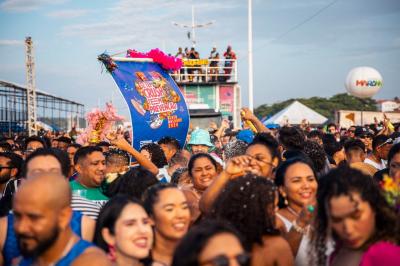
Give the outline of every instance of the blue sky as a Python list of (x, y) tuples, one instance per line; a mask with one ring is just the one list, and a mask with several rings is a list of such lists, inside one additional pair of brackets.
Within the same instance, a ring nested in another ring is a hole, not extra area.
[[(239, 80), (242, 90), (242, 104), (247, 105), (247, 65), (247, 1), (243, 0), (176, 0), (172, 1), (158, 0), (113, 0), (79, 1), (57, 0), (2, 0), (0, 4), (0, 79), (25, 84), (24, 48), (23, 43), (25, 36), (32, 36), (35, 46), (37, 88), (55, 94), (83, 103), (89, 109), (112, 98), (123, 114), (127, 109), (110, 75), (104, 72), (96, 59), (97, 55), (105, 51), (112, 54), (131, 48), (141, 51), (147, 51), (153, 48), (160, 48), (175, 55), (178, 46), (190, 46), (185, 30), (172, 25), (172, 22), (191, 23), (191, 5), (195, 5), (196, 21), (202, 23), (214, 20), (214, 25), (196, 31), (197, 46), (201, 56), (207, 57), (214, 44), (221, 53), (229, 43), (238, 55)], [(400, 95), (400, 0), (253, 0), (254, 106), (298, 97), (331, 96), (337, 93), (345, 92), (344, 81), (349, 70), (357, 66), (370, 66), (376, 68), (383, 76), (384, 86), (375, 98), (392, 98)]]

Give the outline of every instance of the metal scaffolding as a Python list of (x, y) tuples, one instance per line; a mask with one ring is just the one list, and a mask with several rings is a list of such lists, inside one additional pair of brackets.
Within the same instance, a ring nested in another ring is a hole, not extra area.
[(26, 37), (25, 43), (26, 51), (26, 67), (27, 89), (27, 93), (28, 127), (28, 136), (36, 135), (37, 133), (36, 120), (37, 122), (36, 107), (36, 98), (35, 75), (35, 66), (33, 50), (33, 43), (31, 37)]
[[(37, 128), (43, 128), (48, 125), (55, 130), (53, 131), (66, 131), (71, 129), (74, 124), (77, 128), (81, 128), (85, 127), (84, 110), (84, 105), (80, 103), (46, 93), (36, 89), (36, 104)], [(21, 133), (23, 132), (28, 134), (28, 125), (29, 119), (27, 107), (28, 105), (27, 88), (28, 87), (9, 82), (0, 80), (0, 132), (4, 134)]]

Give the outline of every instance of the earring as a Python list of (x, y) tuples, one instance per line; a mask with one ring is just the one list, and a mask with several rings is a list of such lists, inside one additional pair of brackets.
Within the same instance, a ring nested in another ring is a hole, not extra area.
[(286, 195), (283, 193), (281, 193), (281, 195), (284, 200), (284, 205), (287, 206), (288, 206), (288, 201)]
[(115, 247), (112, 245), (108, 244), (108, 251), (109, 251), (107, 255), (110, 260), (110, 261), (115, 262), (116, 260), (116, 254)]

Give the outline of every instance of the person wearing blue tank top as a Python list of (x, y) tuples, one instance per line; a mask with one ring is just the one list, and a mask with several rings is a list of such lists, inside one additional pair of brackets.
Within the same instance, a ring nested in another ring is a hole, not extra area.
[[(4, 265), (12, 265), (12, 260), (18, 258), (21, 254), (18, 245), (15, 233), (13, 229), (13, 224), (14, 216), (12, 212), (7, 215), (7, 225), (6, 236), (2, 251), (3, 258), (4, 262)], [(77, 211), (73, 211), (72, 219), (70, 224), (72, 231), (80, 237), (82, 237), (82, 231), (83, 217), (82, 213)]]
[(70, 204), (71, 198), (71, 193), (68, 182), (62, 175), (53, 173), (29, 178), (21, 185), (14, 198), (13, 203), (13, 213), (14, 211), (13, 223), (16, 239), (22, 257), (19, 261), (14, 260), (12, 265), (55, 265), (59, 266), (70, 265), (110, 265), (106, 255), (102, 250), (96, 247), (91, 243), (81, 239), (72, 229), (71, 221), (73, 214)]

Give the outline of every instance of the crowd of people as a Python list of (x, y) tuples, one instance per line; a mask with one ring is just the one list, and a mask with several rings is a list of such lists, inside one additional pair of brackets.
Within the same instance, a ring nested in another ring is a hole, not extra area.
[(155, 143), (145, 144), (139, 151), (132, 147), (126, 133), (110, 131), (106, 141), (81, 146), (74, 142), (74, 134), (48, 135), (24, 137), (5, 137), (0, 143), (0, 265), (123, 265), (184, 266), (207, 265), (221, 266), (238, 265), (363, 265), (399, 265), (400, 256), (400, 128), (389, 126), (389, 120), (375, 128), (355, 126), (340, 131), (335, 124), (328, 124), (327, 129), (287, 125), (271, 131), (246, 107), (241, 111), (244, 127), (237, 131), (232, 131), (227, 120), (206, 129), (196, 128), (189, 133), (184, 147), (173, 137), (165, 136)]
[[(214, 45), (211, 51), (206, 65), (200, 64), (195, 64), (192, 66), (188, 66), (188, 68), (179, 70), (176, 74), (180, 75), (174, 75), (175, 79), (182, 81), (195, 82), (193, 81), (202, 82), (208, 81), (206, 82), (228, 81), (231, 77), (235, 62), (237, 58), (235, 53), (230, 45), (228, 45), (226, 50), (223, 54), (222, 58)], [(179, 47), (175, 57), (179, 58), (183, 60), (198, 60), (202, 59), (198, 51), (193, 47), (190, 48), (186, 47), (183, 51), (182, 47)]]

